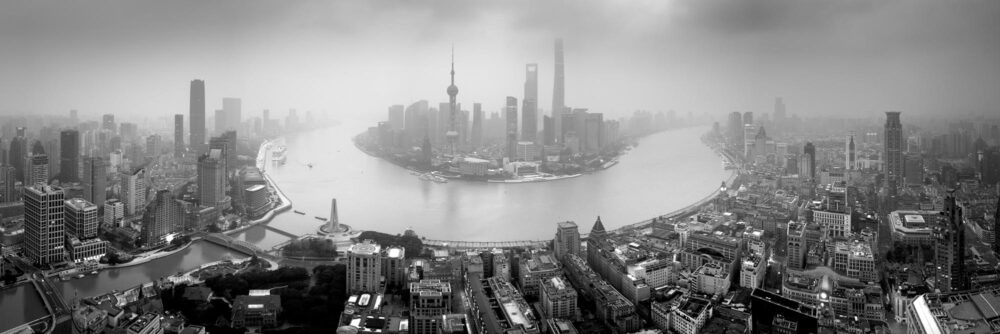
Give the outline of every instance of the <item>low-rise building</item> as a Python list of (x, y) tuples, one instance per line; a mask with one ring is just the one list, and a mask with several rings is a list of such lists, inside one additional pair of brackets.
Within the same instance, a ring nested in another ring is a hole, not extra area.
[(487, 173), (489, 162), (490, 161), (482, 159), (469, 157), (464, 157), (459, 160), (459, 173), (464, 175), (479, 176), (485, 176)]
[(68, 252), (72, 260), (76, 262), (80, 262), (88, 260), (98, 260), (107, 253), (108, 245), (107, 241), (96, 238), (87, 239), (82, 241), (74, 236), (67, 235), (65, 248)]
[(258, 327), (269, 328), (278, 326), (277, 318), (282, 310), (280, 296), (260, 293), (255, 293), (250, 295), (241, 295), (236, 297), (232, 305), (231, 327), (238, 328)]
[(562, 275), (543, 280), (542, 279), (541, 299), (543, 307), (547, 317), (552, 318), (563, 318), (570, 319), (574, 318), (577, 311), (577, 292)]
[(751, 289), (759, 288), (765, 276), (766, 262), (759, 254), (751, 254), (744, 257), (741, 263), (740, 278), (740, 286), (746, 288)]
[(560, 276), (562, 273), (560, 263), (551, 253), (543, 252), (536, 252), (531, 254), (528, 258), (522, 260), (520, 264), (520, 275), (518, 278), (518, 283), (525, 297), (539, 297), (541, 281), (554, 277)]
[(683, 302), (678, 308), (673, 311), (671, 318), (671, 329), (681, 334), (698, 334), (706, 322), (712, 315), (712, 308), (710, 300), (692, 297)]
[(708, 263), (699, 268), (693, 275), (692, 290), (711, 295), (722, 295), (729, 291), (730, 284), (730, 277), (728, 269), (720, 266), (715, 263)]
[(153, 313), (147, 313), (135, 318), (125, 328), (127, 334), (163, 334), (164, 331), (160, 323), (160, 315)]

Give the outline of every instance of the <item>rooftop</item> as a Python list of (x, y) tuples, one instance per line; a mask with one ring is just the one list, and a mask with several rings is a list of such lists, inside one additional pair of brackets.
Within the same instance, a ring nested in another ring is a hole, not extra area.
[(351, 245), (349, 249), (349, 253), (355, 254), (366, 255), (375, 255), (379, 253), (381, 249), (379, 245), (370, 240), (365, 240), (364, 242)]
[(97, 206), (94, 204), (84, 199), (80, 198), (71, 198), (73, 199), (66, 200), (65, 203), (68, 206), (78, 211), (89, 210), (97, 210)]

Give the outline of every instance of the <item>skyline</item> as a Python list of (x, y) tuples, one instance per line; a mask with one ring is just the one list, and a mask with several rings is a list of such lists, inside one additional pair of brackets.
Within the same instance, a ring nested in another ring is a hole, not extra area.
[(207, 110), (219, 109), (223, 97), (241, 97), (250, 116), (266, 108), (279, 113), (293, 108), (349, 119), (369, 120), (383, 116), (385, 106), (427, 99), (431, 104), (448, 101), (439, 87), (448, 86), (448, 48), (454, 43), (462, 93), (457, 103), (482, 103), (485, 111), (501, 111), (506, 95), (523, 99), (523, 65), (538, 63), (539, 105), (548, 116), (553, 94), (553, 40), (561, 37), (565, 42), (566, 104), (619, 117), (639, 110), (718, 115), (731, 111), (771, 112), (773, 96), (784, 97), (790, 115), (865, 115), (899, 109), (912, 116), (928, 116), (942, 113), (991, 114), (998, 102), (1000, 44), (993, 38), (1000, 29), (1000, 4), (993, 2), (964, 2), (945, 5), (931, 2), (828, 3), (734, 2), (663, 3), (639, 1), (612, 5), (594, 1), (484, 4), (444, 1), (425, 4), (378, 2), (361, 4), (307, 2), (291, 6), (262, 3), (218, 2), (200, 6), (192, 15), (186, 3), (106, 3), (119, 5), (114, 16), (98, 5), (39, 2), (0, 5), (0, 43), (6, 45), (0, 70), (10, 74), (0, 81), (0, 116), (21, 113), (61, 114), (76, 108), (83, 115), (116, 114), (123, 118), (166, 117), (187, 112), (189, 81), (205, 79)]

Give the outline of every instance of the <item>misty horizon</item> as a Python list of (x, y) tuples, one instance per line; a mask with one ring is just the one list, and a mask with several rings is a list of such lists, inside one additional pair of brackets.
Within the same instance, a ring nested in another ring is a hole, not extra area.
[(454, 44), (458, 101), (466, 109), (478, 101), (486, 111), (501, 111), (506, 96), (522, 97), (525, 63), (539, 64), (539, 107), (548, 115), (551, 111), (554, 39), (565, 40), (566, 105), (620, 117), (640, 109), (717, 117), (731, 111), (771, 112), (775, 96), (784, 98), (789, 114), (804, 116), (829, 115), (876, 116), (886, 110), (900, 110), (911, 117), (943, 114), (994, 115), (1000, 83), (999, 3), (993, 2), (861, 2), (807, 3), (710, 1), (706, 2), (673, 2), (637, 1), (613, 4), (596, 1), (474, 3), (443, 1), (417, 4), (393, 1), (358, 4), (338, 1), (285, 4), (222, 1), (192, 6), (187, 2), (70, 3), (42, 2), (0, 4), (0, 43), (4, 44), (0, 93), (0, 114), (62, 114), (74, 108), (87, 118), (110, 112), (123, 119), (144, 118), (154, 119), (187, 113), (189, 81), (206, 80), (206, 110), (220, 109), (222, 97), (241, 97), (246, 115), (258, 115), (263, 108), (280, 115), (290, 109), (327, 114), (335, 118), (367, 120), (382, 118), (388, 106), (426, 100), (432, 105), (446, 101), (451, 48)]

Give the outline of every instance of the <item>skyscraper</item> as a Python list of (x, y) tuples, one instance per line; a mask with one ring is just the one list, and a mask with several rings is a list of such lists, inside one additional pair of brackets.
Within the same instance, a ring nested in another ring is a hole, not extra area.
[(107, 164), (104, 159), (97, 157), (84, 157), (82, 184), (83, 183), (84, 199), (99, 206), (103, 206), (106, 199), (107, 169)]
[(193, 80), (190, 84), (190, 106), (189, 110), (190, 134), (190, 138), (189, 145), (192, 151), (197, 152), (201, 151), (206, 139), (205, 110), (205, 88), (204, 81), (200, 80)]
[(36, 141), (33, 146), (31, 154), (27, 161), (25, 180), (24, 185), (34, 185), (38, 183), (48, 183), (49, 177), (49, 160), (48, 156), (45, 152), (42, 144), (38, 141)]
[(223, 133), (227, 128), (228, 117), (225, 109), (217, 109), (214, 113), (214, 129), (213, 134), (217, 135)]
[(522, 111), (522, 123), (521, 140), (535, 142), (537, 135), (537, 126), (538, 122), (537, 115), (538, 79), (537, 64), (526, 64), (526, 80), (524, 86), (524, 95)]
[(209, 149), (218, 149), (222, 150), (222, 159), (226, 177), (234, 174), (237, 167), (237, 155), (236, 153), (237, 135), (236, 131), (227, 131), (216, 137), (211, 138), (209, 142)]
[(846, 146), (845, 155), (846, 163), (845, 169), (849, 171), (854, 170), (856, 166), (856, 153), (855, 146), (854, 137), (853, 133), (848, 136)]
[(566, 254), (573, 254), (580, 255), (580, 236), (578, 228), (575, 222), (570, 221), (558, 222), (557, 231), (554, 242), (554, 251), (557, 258), (561, 260), (565, 257)]
[(43, 265), (62, 262), (64, 258), (64, 193), (62, 189), (53, 186), (38, 184), (24, 187), (24, 253), (27, 259), (33, 263)]
[(809, 166), (807, 175), (804, 176), (807, 177), (811, 180), (815, 180), (815, 167), (816, 155), (815, 146), (811, 142), (807, 142), (804, 147), (803, 151), (806, 156), (808, 162), (808, 166)]
[(886, 113), (886, 120), (884, 132), (884, 154), (886, 183), (885, 185), (890, 195), (895, 195), (899, 184), (899, 180), (902, 176), (902, 128), (900, 118), (900, 112), (896, 111), (890, 111)]
[(15, 175), (16, 171), (13, 166), (3, 164), (5, 165), (0, 165), (0, 203), (14, 202), (20, 199), (20, 195), (16, 190), (15, 186), (17, 179)]
[(114, 133), (116, 133), (117, 127), (117, 126), (115, 122), (115, 116), (112, 114), (104, 114), (102, 118), (102, 129), (109, 132)]
[(405, 125), (404, 106), (402, 105), (393, 105), (388, 108), (388, 120), (389, 124), (394, 131), (399, 131), (403, 130)]
[(25, 128), (21, 127), (17, 127), (16, 136), (11, 140), (8, 155), (9, 164), (14, 167), (16, 179), (23, 182), (25, 174), (25, 167), (28, 156), (28, 152), (27, 139), (25, 135)]
[(965, 266), (965, 260), (966, 244), (962, 208), (958, 206), (956, 199), (952, 194), (945, 197), (942, 223), (935, 228), (934, 235), (936, 243), (935, 247), (936, 287), (945, 292), (966, 290), (970, 288), (970, 283)]
[(123, 171), (120, 175), (121, 199), (125, 206), (126, 216), (132, 216), (140, 213), (146, 204), (146, 194), (147, 188), (144, 168), (135, 168), (137, 169)]
[(224, 126), (221, 128), (225, 131), (236, 130), (240, 130), (242, 122), (242, 106), (241, 99), (237, 98), (223, 98), (223, 107), (225, 119)]
[(199, 199), (202, 206), (207, 207), (217, 207), (225, 203), (225, 171), (224, 158), (222, 153), (222, 149), (215, 148), (198, 158), (198, 177), (197, 175)]
[(80, 164), (80, 139), (79, 132), (74, 129), (67, 129), (60, 132), (60, 168), (59, 177), (62, 182), (78, 182), (80, 174), (79, 168)]
[(473, 103), (473, 116), (471, 134), (471, 143), (473, 148), (478, 148), (482, 146), (483, 140), (483, 128), (484, 114), (481, 107), (481, 103)]
[(744, 125), (753, 124), (754, 124), (754, 121), (753, 112), (748, 111), (743, 113), (743, 119), (742, 117), (743, 123)]
[(457, 111), (456, 98), (459, 90), (455, 84), (454, 77), (455, 73), (454, 68), (454, 53), (452, 50), (451, 75), (451, 84), (447, 89), (447, 93), (449, 96), (449, 111), (447, 116), (449, 121), (448, 128), (446, 135), (448, 141), (450, 152), (453, 155), (457, 154), (458, 136), (457, 117)]
[(508, 96), (506, 100), (506, 129), (507, 139), (506, 137), (507, 156), (511, 161), (515, 161), (517, 143), (518, 141), (518, 124), (517, 101), (516, 97), (510, 97)]
[(142, 219), (143, 226), (140, 237), (143, 247), (155, 247), (166, 243), (165, 237), (173, 231), (183, 228), (185, 211), (183, 205), (174, 196), (170, 190), (158, 190), (154, 200), (147, 206)]
[(554, 49), (555, 58), (554, 65), (554, 79), (553, 94), (551, 114), (555, 124), (554, 132), (558, 138), (561, 133), (561, 115), (565, 106), (564, 96), (565, 92), (564, 81), (564, 68), (563, 47), (563, 43), (562, 39), (556, 39)]
[(176, 114), (174, 117), (174, 158), (181, 158), (183, 155), (185, 146), (184, 139), (184, 116), (181, 114)]
[(778, 130), (780, 132), (784, 132), (784, 123), (786, 116), (786, 108), (782, 98), (776, 96), (774, 106), (774, 117), (773, 115), (774, 130)]

